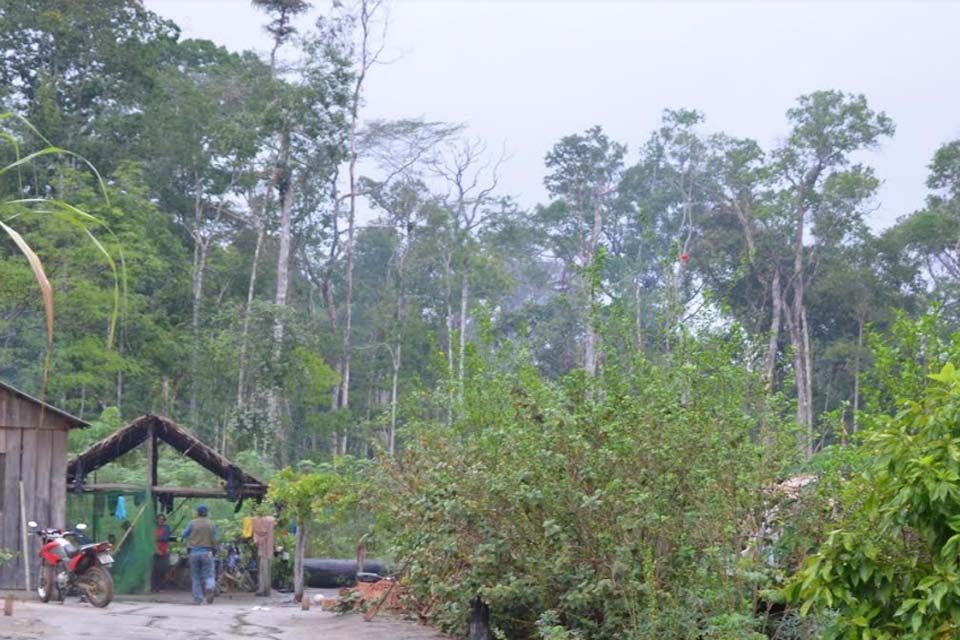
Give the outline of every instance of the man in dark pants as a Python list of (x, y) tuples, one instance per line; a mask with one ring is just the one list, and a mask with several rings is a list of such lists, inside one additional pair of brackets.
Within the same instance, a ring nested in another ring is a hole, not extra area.
[(186, 542), (192, 581), (192, 591), (195, 604), (202, 604), (205, 595), (207, 603), (212, 603), (215, 595), (214, 556), (218, 536), (217, 527), (208, 516), (208, 508), (204, 505), (198, 505), (197, 510), (197, 517), (189, 523), (183, 533), (182, 539)]
[(166, 524), (165, 516), (161, 514), (157, 516), (157, 526), (155, 531), (156, 541), (156, 546), (152, 573), (151, 588), (153, 592), (157, 592), (162, 589), (167, 572), (169, 568), (169, 543), (171, 539), (171, 531), (169, 525)]

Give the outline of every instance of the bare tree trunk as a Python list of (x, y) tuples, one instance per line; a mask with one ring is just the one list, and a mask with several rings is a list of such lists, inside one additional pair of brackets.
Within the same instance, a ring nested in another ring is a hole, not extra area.
[(581, 279), (586, 297), (584, 310), (585, 314), (584, 368), (588, 377), (595, 377), (597, 372), (598, 346), (598, 337), (596, 331), (594, 313), (594, 293), (592, 277), (593, 264), (602, 228), (603, 213), (601, 203), (594, 203), (593, 223), (589, 239), (582, 249), (584, 268), (588, 272)]
[[(278, 187), (281, 209), (275, 302), (277, 313), (274, 323), (274, 345), (273, 358), (276, 363), (280, 359), (285, 330), (283, 311), (288, 301), (290, 256), (292, 229), (292, 211), (294, 191), (292, 176), (290, 174), (290, 131), (285, 131), (283, 135), (278, 163)], [(281, 410), (280, 389), (272, 388), (268, 401), (268, 416), (269, 428), (275, 435), (282, 465), (286, 458), (286, 436)]]
[(303, 569), (303, 563), (306, 545), (306, 520), (303, 518), (297, 518), (296, 523), (295, 548), (293, 574), (294, 572), (294, 599), (297, 603), (303, 598), (304, 592)]
[(803, 365), (805, 370), (804, 383), (805, 381), (804, 398), (806, 408), (805, 423), (807, 427), (807, 433), (810, 444), (809, 455), (813, 455), (814, 430), (813, 387), (813, 358), (810, 331), (805, 304), (800, 310), (801, 318), (801, 335), (803, 347)]
[[(452, 384), (454, 373), (454, 320), (452, 294), (452, 281), (453, 275), (451, 265), (452, 257), (448, 248), (444, 257), (446, 318), (446, 340), (447, 374), (448, 384)], [(451, 425), (453, 421), (453, 411), (454, 395), (452, 389), (448, 392), (447, 417), (447, 424)]]
[(634, 286), (635, 323), (635, 342), (637, 351), (643, 354), (643, 336), (642, 317), (641, 294), (641, 284), (639, 276), (635, 279)]
[(194, 259), (194, 264), (192, 280), (192, 307), (191, 330), (192, 341), (191, 358), (191, 387), (190, 410), (190, 425), (196, 434), (199, 427), (199, 362), (200, 340), (200, 323), (204, 276), (208, 250), (208, 244), (201, 239), (199, 229), (195, 232)]
[[(357, 117), (354, 113), (350, 134), (351, 158), (349, 168), (349, 183), (350, 189), (346, 252), (345, 314), (344, 323), (341, 384), (339, 403), (340, 408), (347, 408), (349, 403), (352, 347), (352, 303), (354, 280), (354, 249), (356, 198), (356, 164), (357, 160), (356, 135)], [(359, 91), (359, 83), (356, 90)]]
[(857, 350), (855, 358), (854, 371), (853, 413), (852, 418), (852, 431), (856, 433), (858, 429), (858, 418), (860, 394), (860, 362), (863, 339), (865, 319), (862, 313), (858, 319), (858, 335)]
[(465, 359), (467, 328), (470, 290), (469, 283), (469, 259), (465, 257), (462, 262), (460, 320), (458, 376), (458, 389), (461, 400), (463, 396), (465, 375)]
[(781, 277), (779, 265), (775, 269), (771, 287), (771, 297), (772, 303), (770, 332), (766, 357), (764, 377), (767, 393), (771, 393), (774, 387), (774, 380), (778, 350), (781, 320), (783, 313), (783, 291), (781, 285)]
[(249, 279), (247, 297), (244, 312), (241, 337), (239, 360), (238, 385), (237, 390), (237, 408), (241, 409), (244, 404), (244, 398), (246, 379), (246, 359), (248, 344), (249, 328), (252, 312), (252, 308), (255, 292), (259, 261), (265, 230), (263, 224), (258, 224), (256, 241)]
[[(804, 430), (802, 449), (807, 458), (813, 454), (813, 426), (812, 403), (812, 389), (810, 376), (812, 371), (812, 358), (809, 352), (809, 328), (806, 321), (806, 312), (801, 303), (802, 294), (795, 289), (787, 316), (791, 342), (794, 352), (794, 372), (797, 401), (797, 421)], [(802, 286), (795, 283), (795, 287)]]
[(593, 322), (592, 314), (588, 314), (586, 325), (586, 331), (584, 345), (584, 368), (588, 377), (595, 377), (597, 370), (597, 355), (596, 351), (597, 345), (597, 337), (595, 328)]
[(397, 417), (398, 391), (398, 386), (401, 362), (401, 356), (402, 340), (398, 338), (392, 352), (392, 373), (391, 396), (391, 408), (390, 429), (388, 439), (388, 451), (392, 457), (395, 453), (395, 448)]
[(360, 53), (360, 64), (354, 84), (350, 104), (349, 147), (349, 206), (346, 253), (345, 318), (344, 326), (340, 398), (339, 403), (341, 408), (349, 407), (352, 346), (352, 306), (354, 271), (354, 251), (357, 184), (356, 167), (359, 154), (357, 143), (357, 135), (359, 120), (360, 99), (366, 76), (382, 50), (372, 51), (370, 45), (372, 22), (375, 14), (382, 4), (382, 0), (361, 0), (359, 22), (361, 32)]

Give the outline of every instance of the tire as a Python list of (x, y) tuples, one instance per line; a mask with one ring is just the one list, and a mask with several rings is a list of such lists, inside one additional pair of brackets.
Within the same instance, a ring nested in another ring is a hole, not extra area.
[(38, 569), (36, 593), (41, 602), (47, 603), (51, 600), (54, 589), (56, 589), (55, 580), (55, 567), (44, 562)]
[(98, 608), (103, 608), (109, 605), (112, 600), (114, 593), (114, 584), (111, 576), (108, 571), (99, 565), (94, 565), (87, 569), (78, 583), (91, 605)]

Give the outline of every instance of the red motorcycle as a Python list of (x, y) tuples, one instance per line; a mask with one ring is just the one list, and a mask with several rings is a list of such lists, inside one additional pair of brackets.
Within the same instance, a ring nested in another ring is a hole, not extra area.
[[(113, 599), (114, 587), (112, 578), (107, 569), (114, 561), (110, 553), (112, 546), (107, 542), (90, 543), (83, 534), (86, 524), (78, 524), (73, 531), (50, 528), (36, 531), (43, 543), (40, 552), (41, 560), (37, 578), (37, 595), (42, 602), (49, 602), (55, 592), (60, 603), (70, 591), (78, 591), (95, 607), (106, 607)], [(32, 521), (27, 524), (32, 528), (38, 528), (37, 522)]]

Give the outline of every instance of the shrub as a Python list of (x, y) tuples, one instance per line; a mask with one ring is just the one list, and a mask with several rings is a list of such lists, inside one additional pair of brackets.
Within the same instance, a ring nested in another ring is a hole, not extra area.
[[(384, 467), (387, 477), (370, 503), (379, 509), (422, 612), (449, 630), (462, 630), (471, 600), (478, 594), (490, 605), (497, 632), (509, 638), (747, 638), (758, 629), (753, 607), (758, 573), (741, 551), (764, 510), (764, 491), (786, 464), (785, 452), (796, 450), (785, 425), (774, 418), (781, 408), (771, 407), (746, 346), (734, 335), (685, 341), (684, 347), (658, 362), (609, 355), (600, 378), (590, 381), (579, 371), (555, 382), (544, 379), (522, 353), (508, 360), (474, 362), (458, 417), (451, 423), (422, 416), (408, 427), (404, 455)], [(765, 416), (764, 442), (758, 416)]]

